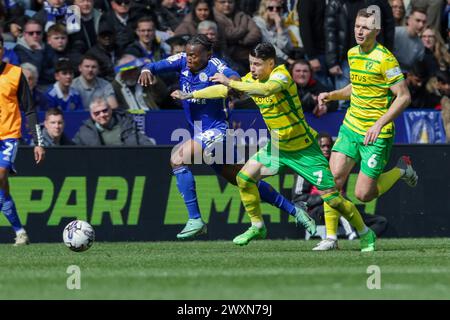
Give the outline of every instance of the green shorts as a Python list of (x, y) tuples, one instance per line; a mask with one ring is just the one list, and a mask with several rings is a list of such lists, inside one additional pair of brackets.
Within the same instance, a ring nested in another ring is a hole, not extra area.
[(250, 158), (262, 164), (275, 174), (285, 167), (289, 167), (319, 189), (320, 190), (325, 190), (336, 187), (327, 159), (323, 155), (318, 145), (315, 141), (307, 148), (296, 151), (284, 151), (277, 149), (269, 142), (266, 146), (260, 149), (260, 150)]
[(353, 159), (360, 164), (361, 170), (364, 174), (373, 179), (377, 179), (384, 169), (389, 159), (394, 138), (379, 138), (372, 144), (365, 146), (364, 143), (364, 136), (353, 131), (343, 124), (340, 128), (338, 137), (333, 147), (332, 151), (340, 152)]

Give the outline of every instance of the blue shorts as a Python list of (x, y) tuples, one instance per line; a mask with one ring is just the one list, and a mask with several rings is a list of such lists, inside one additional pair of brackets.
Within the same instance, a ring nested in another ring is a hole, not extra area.
[(243, 155), (245, 153), (238, 149), (235, 137), (231, 135), (227, 132), (227, 128), (220, 127), (218, 128), (211, 128), (195, 134), (193, 140), (201, 144), (203, 151), (203, 156), (204, 162), (211, 166), (216, 173), (220, 174), (224, 164), (230, 164), (245, 163)]
[(18, 148), (18, 139), (7, 139), (3, 140), (0, 140), (0, 167), (3, 168), (9, 169), (10, 173), (15, 174), (16, 174), (14, 163), (16, 156)]

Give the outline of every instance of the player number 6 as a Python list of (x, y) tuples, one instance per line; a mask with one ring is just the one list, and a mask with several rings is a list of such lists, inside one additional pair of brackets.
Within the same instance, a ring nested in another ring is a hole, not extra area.
[(369, 167), (370, 168), (374, 168), (376, 167), (378, 163), (376, 159), (375, 159), (377, 155), (375, 154), (374, 154), (368, 159), (367, 163)]

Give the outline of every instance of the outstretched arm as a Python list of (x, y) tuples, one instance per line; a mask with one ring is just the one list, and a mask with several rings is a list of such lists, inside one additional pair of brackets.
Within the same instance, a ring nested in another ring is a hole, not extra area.
[(259, 96), (268, 96), (274, 94), (283, 90), (283, 86), (279, 82), (275, 81), (268, 81), (264, 83), (248, 83), (240, 81), (233, 80), (228, 78), (224, 75), (217, 72), (210, 80), (221, 83), (224, 85), (229, 87), (238, 91), (244, 92), (250, 95)]
[(179, 90), (174, 91), (171, 95), (173, 99), (185, 100), (194, 98), (199, 99), (215, 99), (226, 98), (228, 94), (228, 87), (221, 85), (214, 85), (200, 90), (188, 93), (183, 92)]

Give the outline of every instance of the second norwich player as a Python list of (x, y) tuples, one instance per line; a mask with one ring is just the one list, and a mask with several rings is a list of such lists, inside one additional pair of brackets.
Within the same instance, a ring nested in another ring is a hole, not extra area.
[[(350, 84), (344, 88), (335, 91), (322, 93), (318, 96), (319, 105), (323, 106), (327, 102), (335, 100), (350, 100), (350, 106), (347, 112), (332, 151), (330, 165), (338, 190), (342, 188), (350, 172), (356, 163), (360, 164), (360, 169), (355, 188), (355, 195), (360, 201), (368, 202), (388, 191), (399, 179), (403, 179), (409, 186), (413, 187), (417, 185), (418, 177), (408, 156), (402, 156), (395, 167), (388, 172), (382, 173), (389, 159), (395, 133), (393, 121), (399, 116), (410, 103), (411, 97), (398, 62), (394, 55), (386, 48), (377, 42), (376, 38), (380, 31), (380, 27), (377, 23), (375, 12), (370, 12), (369, 8), (358, 11), (354, 31), (357, 45), (348, 51), (348, 60), (350, 68)], [(329, 250), (337, 248), (337, 239), (336, 234), (339, 216), (337, 212), (332, 212), (325, 216), (327, 228), (327, 238), (318, 245), (316, 250)]]

